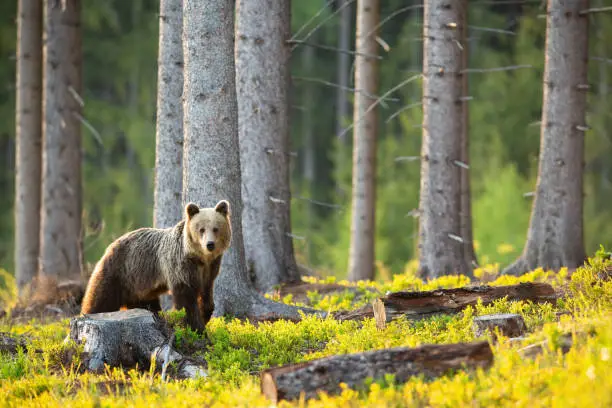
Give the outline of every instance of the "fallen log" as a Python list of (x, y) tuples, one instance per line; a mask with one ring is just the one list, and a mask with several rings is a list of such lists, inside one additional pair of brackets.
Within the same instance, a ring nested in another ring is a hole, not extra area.
[(489, 314), (491, 315), (486, 315), (475, 317), (473, 321), (473, 331), (475, 336), (479, 337), (484, 334), (489, 333), (494, 333), (495, 329), (498, 329), (501, 334), (510, 338), (523, 336), (527, 329), (524, 319), (520, 314)]
[(71, 319), (69, 338), (80, 344), (84, 342), (84, 351), (86, 355), (86, 369), (96, 372), (100, 372), (106, 364), (112, 367), (134, 367), (137, 363), (140, 368), (148, 369), (154, 360), (157, 369), (161, 369), (165, 372), (165, 368), (171, 363), (177, 363), (176, 373), (179, 378), (190, 378), (207, 375), (202, 363), (189, 359), (172, 349), (172, 339), (166, 331), (162, 321), (149, 311), (142, 309), (131, 309), (122, 311), (85, 315)]
[(289, 400), (299, 398), (302, 392), (307, 400), (316, 397), (319, 392), (334, 394), (340, 392), (340, 383), (344, 383), (354, 389), (362, 389), (366, 379), (380, 380), (387, 374), (394, 374), (396, 383), (404, 383), (412, 376), (423, 375), (427, 378), (434, 378), (445, 374), (452, 370), (463, 369), (487, 368), (493, 363), (493, 355), (488, 342), (477, 342), (440, 345), (427, 345), (416, 348), (399, 347), (345, 355), (338, 355), (302, 363), (266, 369), (260, 375), (262, 393), (275, 404), (282, 399)]
[[(544, 283), (522, 283), (517, 285), (501, 286), (471, 286), (460, 288), (446, 289), (418, 292), (393, 292), (380, 299), (384, 303), (387, 321), (400, 316), (405, 316), (411, 319), (420, 319), (443, 313), (450, 314), (459, 312), (467, 307), (476, 305), (479, 299), (486, 305), (490, 304), (494, 301), (506, 297), (511, 301), (554, 302), (559, 297), (551, 285)], [(360, 320), (374, 317), (372, 306), (367, 305), (359, 309), (352, 311), (340, 311), (335, 313), (334, 317), (339, 320)]]

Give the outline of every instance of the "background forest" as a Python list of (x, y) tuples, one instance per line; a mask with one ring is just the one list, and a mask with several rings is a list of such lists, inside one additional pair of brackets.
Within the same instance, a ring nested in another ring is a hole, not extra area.
[[(481, 264), (497, 262), (504, 267), (519, 255), (525, 241), (537, 171), (542, 98), (545, 23), (543, 4), (539, 1), (471, 1), (469, 10), (470, 90), (470, 146), (474, 233), (476, 250)], [(91, 127), (83, 129), (84, 249), (86, 262), (94, 263), (112, 240), (130, 229), (152, 225), (157, 75), (158, 0), (83, 0), (84, 115)], [(324, 274), (346, 277), (350, 235), (351, 137), (338, 138), (337, 97), (338, 53), (327, 49), (297, 45), (292, 54), (292, 160), (292, 224), (297, 261)], [(420, 162), (402, 159), (420, 155), (422, 82), (416, 80), (393, 93), (380, 107), (378, 162), (376, 255), (380, 272), (400, 273), (415, 254), (418, 223), (409, 212), (418, 207)], [(612, 244), (612, 137), (612, 108), (608, 94), (612, 89), (608, 73), (612, 61), (612, 13), (601, 13), (590, 16), (589, 104), (587, 121), (591, 128), (586, 134), (585, 177), (585, 246), (590, 254), (601, 244), (609, 248)], [(13, 225), (15, 133), (15, 87), (16, 1), (0, 2), (0, 146), (0, 268), (13, 271)], [(382, 3), (381, 19), (396, 14), (382, 25), (380, 36), (389, 45), (381, 61), (380, 94), (421, 70), (422, 40), (422, 9), (408, 9), (406, 0), (389, 0)], [(340, 19), (331, 3), (315, 20), (325, 23), (309, 37), (309, 42), (338, 48)], [(325, 1), (293, 1), (292, 24), (294, 33), (320, 11)], [(594, 0), (592, 7), (608, 5), (605, 0)], [(312, 24), (297, 37), (302, 38), (317, 24)], [(351, 110), (342, 124), (352, 123)]]

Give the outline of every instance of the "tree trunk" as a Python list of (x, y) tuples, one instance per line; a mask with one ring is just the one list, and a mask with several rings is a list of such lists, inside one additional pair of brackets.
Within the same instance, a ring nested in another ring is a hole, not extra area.
[(473, 276), (472, 270), (478, 266), (473, 241), (473, 229), (471, 203), (471, 189), (470, 185), (471, 173), (469, 154), (469, 75), (466, 71), (469, 64), (468, 22), (468, 7), (467, 0), (464, 0), (463, 5), (465, 12), (463, 24), (459, 28), (461, 36), (459, 41), (463, 48), (462, 53), (462, 61), (461, 70), (465, 72), (461, 75), (462, 87), (462, 112), (463, 118), (462, 122), (461, 145), (461, 157), (460, 161), (467, 166), (460, 169), (461, 184), (460, 225), (460, 237), (463, 238), (463, 253), (468, 267), (467, 271), (469, 276)]
[(303, 391), (305, 399), (315, 398), (320, 391), (330, 394), (341, 393), (340, 383), (344, 383), (352, 389), (363, 389), (365, 379), (383, 380), (386, 374), (394, 374), (394, 384), (403, 384), (412, 377), (422, 375), (429, 380), (460, 369), (488, 368), (493, 362), (493, 355), (489, 342), (477, 342), (437, 345), (426, 345), (416, 348), (398, 347), (345, 355), (338, 355), (311, 361), (263, 370), (260, 376), (262, 393), (275, 405), (280, 400), (298, 399)]
[(583, 165), (586, 112), (588, 41), (588, 15), (579, 13), (589, 7), (589, 0), (549, 0), (548, 7), (545, 73), (539, 170), (536, 191), (525, 248), (518, 260), (504, 270), (504, 274), (518, 275), (539, 267), (556, 270), (564, 266), (572, 268), (582, 264), (586, 257), (583, 240)]
[(355, 89), (353, 147), (352, 213), (351, 214), (351, 239), (349, 257), (348, 277), (350, 281), (369, 280), (374, 279), (375, 243), (376, 159), (376, 141), (378, 130), (378, 119), (377, 110), (365, 111), (375, 102), (370, 96), (378, 93), (378, 60), (372, 56), (377, 55), (377, 46), (376, 37), (378, 30), (368, 35), (379, 22), (380, 10), (379, 0), (357, 0), (356, 51), (360, 53), (355, 59)]
[(42, 100), (42, 4), (39, 0), (19, 0), (18, 5), (17, 26), (18, 24), (16, 99), (16, 155), (15, 232), (15, 274), (20, 295), (36, 275), (38, 268), (40, 223), (41, 183), (41, 163), (42, 125), (41, 120)]
[[(510, 301), (553, 302), (559, 297), (550, 284), (540, 283), (524, 283), (519, 285), (499, 286), (480, 286), (417, 292), (395, 292), (388, 294), (380, 300), (384, 303), (387, 322), (398, 316), (404, 316), (409, 319), (416, 320), (431, 317), (432, 315), (457, 313), (469, 306), (475, 306), (479, 300), (484, 305), (492, 304), (496, 300), (506, 298)], [(351, 311), (340, 311), (335, 313), (334, 317), (340, 320), (358, 320), (374, 317), (372, 306), (367, 305), (357, 310)]]
[(464, 105), (461, 101), (464, 91), (462, 78), (463, 52), (460, 46), (462, 38), (462, 28), (466, 23), (467, 8), (464, 0), (426, 0), (424, 8), (423, 117), (423, 129), (420, 202), (419, 249), (420, 272), (423, 277), (436, 277), (449, 274), (468, 273), (468, 263), (465, 258), (463, 244), (466, 239), (461, 236), (461, 173), (463, 169), (459, 163), (462, 157), (463, 109)]
[(289, 154), (289, 63), (290, 53), (288, 41), (291, 34), (291, 2), (272, 0), (237, 0), (236, 83), (242, 180), (242, 190), (245, 206), (242, 214), (246, 259), (250, 275), (255, 277), (255, 285), (260, 290), (269, 291), (279, 284), (299, 281), (300, 277), (295, 259), (291, 230), (290, 208), (291, 204)]
[(340, 51), (338, 54), (337, 71), (337, 80), (338, 88), (336, 92), (336, 134), (340, 135), (339, 140), (341, 145), (346, 144), (346, 137), (343, 131), (345, 127), (345, 122), (348, 118), (349, 112), (349, 99), (348, 94), (350, 66), (351, 58), (347, 51), (350, 51), (352, 7), (348, 0), (340, 0), (338, 6), (343, 8), (340, 12), (340, 18), (338, 30), (338, 47)]
[[(302, 123), (303, 163), (303, 176), (305, 183), (305, 188), (310, 199), (314, 198), (315, 164), (315, 142), (314, 133), (315, 123), (312, 119), (312, 112), (315, 108), (314, 99), (314, 88), (307, 83), (303, 82), (303, 93), (301, 104), (303, 108), (301, 117)], [(312, 244), (310, 236), (315, 232), (315, 213), (312, 203), (307, 203), (305, 211), (307, 239), (305, 241), (304, 253), (307, 266), (312, 264)], [(315, 48), (310, 46), (303, 46), (301, 50), (302, 63), (301, 67), (304, 71), (306, 76), (315, 76), (313, 70), (316, 59)], [(312, 41), (316, 41), (317, 33), (312, 34)]]
[(67, 0), (63, 2), (45, 0), (44, 77), (43, 100), (44, 123), (43, 135), (42, 198), (40, 244), (40, 274), (57, 277), (58, 279), (80, 276), (82, 270), (82, 241), (81, 218), (82, 195), (81, 176), (81, 139), (82, 97), (81, 73), (82, 61), (80, 15), (81, 7), (80, 0)]
[(215, 281), (214, 299), (215, 303), (214, 316), (230, 315), (238, 317), (286, 316), (295, 318), (299, 316), (297, 308), (274, 302), (257, 293), (249, 280), (246, 267), (242, 225), (241, 169), (239, 153), (238, 114), (235, 80), (234, 41), (234, 2), (230, 0), (183, 0), (184, 32), (183, 38), (184, 74), (183, 108), (184, 112), (184, 149), (183, 196), (186, 201), (192, 201), (201, 206), (212, 206), (221, 199), (229, 200), (232, 208), (232, 244), (223, 257), (220, 275)]
[[(154, 208), (154, 227), (159, 228), (168, 228), (179, 222), (182, 218), (182, 166), (183, 144), (183, 114), (182, 105), (183, 75), (182, 34), (182, 0), (160, 0), (160, 6), (158, 74), (157, 121)], [(165, 310), (171, 308), (171, 295), (161, 295), (162, 306)]]

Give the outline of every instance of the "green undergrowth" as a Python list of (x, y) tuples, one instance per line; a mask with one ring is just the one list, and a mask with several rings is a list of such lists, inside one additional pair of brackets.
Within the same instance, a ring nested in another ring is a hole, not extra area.
[[(343, 407), (373, 406), (409, 407), (487, 407), (491, 406), (534, 407), (612, 407), (612, 281), (599, 279), (596, 275), (611, 265), (601, 250), (587, 265), (570, 275), (565, 270), (558, 273), (537, 270), (518, 278), (497, 275), (495, 269), (478, 271), (482, 280), (493, 286), (545, 280), (568, 295), (553, 304), (538, 304), (501, 300), (486, 306), (479, 304), (455, 315), (438, 316), (414, 322), (403, 318), (389, 322), (384, 330), (378, 330), (373, 320), (340, 322), (330, 318), (306, 317), (298, 323), (280, 321), (255, 324), (228, 318), (215, 318), (207, 325), (207, 341), (183, 326), (181, 312), (168, 313), (167, 319), (175, 329), (175, 346), (181, 350), (189, 350), (208, 362), (209, 378), (162, 381), (159, 374), (148, 370), (107, 369), (105, 373), (96, 375), (81, 372), (78, 346), (63, 342), (69, 330), (69, 319), (43, 324), (35, 320), (15, 325), (6, 317), (0, 323), (0, 331), (28, 337), (32, 346), (16, 355), (0, 354), (0, 405), (20, 407), (89, 407), (214, 406), (267, 407), (271, 405), (260, 393), (258, 371), (276, 365), (306, 361), (326, 356), (400, 346), (412, 347), (430, 343), (441, 344), (476, 340), (471, 328), (473, 317), (490, 313), (509, 312), (522, 314), (530, 333), (524, 340), (518, 342), (494, 335), (481, 338), (491, 340), (495, 360), (491, 369), (454, 373), (429, 382), (416, 377), (405, 384), (394, 384), (392, 377), (371, 382), (365, 391), (345, 388), (341, 394), (308, 401), (280, 402), (280, 406)], [(424, 290), (462, 286), (471, 283), (468, 278), (459, 275), (423, 282), (408, 267), (406, 273), (382, 283), (360, 283), (339, 294), (321, 296), (316, 293), (309, 293), (309, 304), (322, 309), (333, 310), (358, 307), (389, 290)], [(529, 347), (542, 347), (544, 351), (533, 359), (521, 355)], [(566, 336), (571, 336), (574, 343), (566, 354), (562, 350)]]

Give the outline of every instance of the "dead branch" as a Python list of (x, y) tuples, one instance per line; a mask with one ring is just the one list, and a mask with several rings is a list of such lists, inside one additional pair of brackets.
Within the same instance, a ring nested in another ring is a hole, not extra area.
[(370, 58), (373, 58), (381, 60), (384, 58), (381, 56), (358, 52), (359, 51), (346, 50), (336, 47), (319, 44), (298, 40), (288, 40), (287, 43), (290, 44), (298, 44), (310, 46), (315, 48), (347, 54), (352, 55), (358, 55)]
[(478, 73), (495, 72), (504, 71), (515, 70), (525, 68), (533, 68), (533, 66), (531, 65), (516, 65), (512, 66), (498, 67), (492, 68), (478, 69), (474, 68), (470, 68), (460, 71), (460, 73)]
[(405, 85), (413, 81), (422, 77), (422, 73), (411, 77), (403, 81), (383, 94), (382, 96), (374, 101), (357, 120), (352, 123), (346, 128), (344, 129), (338, 137), (342, 137), (343, 136), (354, 127), (355, 124), (361, 122), (365, 116), (371, 111), (379, 104), (389, 95)]

